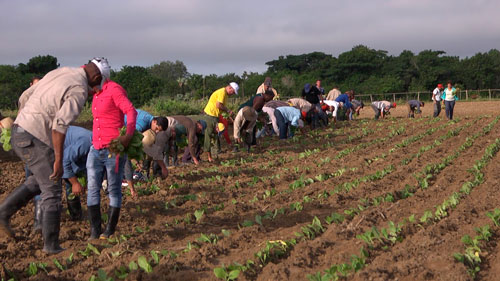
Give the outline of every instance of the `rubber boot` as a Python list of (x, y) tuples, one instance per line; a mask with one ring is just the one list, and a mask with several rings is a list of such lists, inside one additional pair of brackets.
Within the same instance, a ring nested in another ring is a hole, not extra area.
[(11, 192), (4, 201), (0, 205), (0, 231), (11, 237), (15, 237), (15, 233), (10, 226), (10, 219), (12, 215), (27, 204), (35, 195), (40, 194), (38, 193), (30, 191), (27, 186), (23, 184)]
[(116, 227), (119, 218), (120, 208), (118, 208), (110, 206), (109, 208), (108, 217), (108, 222), (105, 231), (101, 234), (100, 238), (102, 239), (106, 239), (110, 237), (110, 236), (114, 234)]
[(49, 254), (56, 254), (66, 249), (61, 248), (59, 244), (60, 221), (61, 215), (61, 211), (44, 211), (42, 216), (43, 218), (42, 229), (44, 244), (43, 251)]
[(35, 215), (34, 219), (34, 223), (33, 228), (35, 232), (42, 232), (42, 220), (43, 216), (42, 215), (41, 204), (41, 200), (34, 200), (35, 209), (34, 214)]
[(83, 215), (82, 210), (80, 199), (80, 197), (78, 196), (76, 196), (72, 199), (67, 199), (68, 210), (70, 214), (70, 217), (71, 221), (78, 221), (82, 220)]
[(101, 218), (100, 205), (96, 205), (92, 206), (88, 206), (88, 210), (90, 223), (91, 227), (91, 232), (90, 239), (98, 239), (102, 231), (101, 228)]
[(245, 138), (244, 136), (245, 145), (247, 153), (250, 153), (251, 146), (253, 143), (253, 138), (252, 133), (246, 132), (245, 133)]

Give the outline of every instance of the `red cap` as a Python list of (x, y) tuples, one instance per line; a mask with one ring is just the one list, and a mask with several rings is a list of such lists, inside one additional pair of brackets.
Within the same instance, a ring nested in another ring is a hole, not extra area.
[(396, 104), (395, 101), (392, 105), (393, 108), (396, 108)]
[(302, 118), (304, 118), (305, 119), (307, 115), (308, 114), (304, 111), (301, 111)]
[(443, 85), (442, 84), (438, 84), (437, 87), (439, 88), (443, 88)]

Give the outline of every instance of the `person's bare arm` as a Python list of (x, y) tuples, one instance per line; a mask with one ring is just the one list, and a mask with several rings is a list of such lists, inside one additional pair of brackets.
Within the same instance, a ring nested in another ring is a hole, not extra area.
[(383, 120), (385, 113), (385, 111), (383, 107), (381, 110), (381, 117)]
[(228, 113), (230, 115), (234, 115), (234, 113), (226, 107), (223, 103), (219, 102), (217, 102), (217, 108), (223, 111)]
[(76, 196), (78, 196), (83, 195), (83, 191), (84, 191), (82, 186), (79, 182), (76, 176), (68, 178), (68, 181), (71, 183), (72, 187), (72, 193)]
[(55, 130), (52, 130), (52, 140), (54, 148), (55, 157), (55, 161), (53, 167), (53, 173), (48, 177), (52, 180), (58, 180), (62, 177), (63, 173), (63, 154), (65, 135)]

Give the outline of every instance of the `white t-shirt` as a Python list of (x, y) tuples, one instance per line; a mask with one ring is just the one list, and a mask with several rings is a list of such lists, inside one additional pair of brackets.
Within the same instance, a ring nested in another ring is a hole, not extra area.
[(323, 101), (326, 105), (334, 107), (334, 111), (332, 112), (332, 116), (335, 117), (337, 116), (338, 106), (339, 108), (339, 102), (329, 100), (325, 100)]
[(435, 88), (433, 92), (433, 94), (435, 98), (436, 101), (440, 101), (441, 99), (442, 92), (441, 91), (439, 88)]

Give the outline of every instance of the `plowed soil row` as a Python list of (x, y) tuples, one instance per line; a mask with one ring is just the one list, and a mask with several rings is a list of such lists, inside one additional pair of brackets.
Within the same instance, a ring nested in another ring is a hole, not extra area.
[[(364, 119), (351, 122), (339, 122), (334, 129), (318, 131), (283, 142), (274, 139), (265, 141), (249, 155), (245, 153), (222, 153), (215, 165), (204, 163), (199, 166), (174, 167), (168, 180), (143, 184), (143, 194), (136, 201), (126, 195), (116, 237), (119, 241), (90, 241), (101, 253), (86, 257), (79, 252), (88, 247), (89, 221), (71, 222), (65, 214), (61, 226), (61, 242), (66, 251), (53, 257), (43, 254), (41, 236), (32, 231), (33, 203), (21, 209), (11, 220), (17, 235), (16, 242), (0, 236), (1, 277), (28, 278), (27, 269), (30, 262), (45, 262), (48, 273), (41, 270), (29, 280), (87, 280), (101, 269), (117, 281), (116, 270), (123, 266), (128, 274), (126, 280), (216, 280), (213, 269), (236, 262), (243, 264), (251, 259), (256, 265), (240, 274), (238, 280), (305, 280), (307, 275), (326, 269), (332, 265), (348, 261), (351, 254), (358, 254), (363, 242), (355, 237), (373, 226), (385, 227), (388, 221), (398, 222), (412, 214), (420, 215), (440, 203), (472, 177), (467, 171), (482, 154), (485, 147), (498, 137), (499, 124), (488, 134), (479, 138), (448, 167), (435, 176), (426, 190), (418, 190), (413, 196), (369, 207), (343, 223), (327, 225), (323, 220), (333, 212), (343, 213), (346, 209), (355, 208), (365, 199), (371, 199), (401, 190), (407, 185), (416, 186), (417, 181), (413, 175), (429, 163), (436, 163), (459, 147), (465, 140), (492, 121), (494, 117), (465, 116), (455, 122), (429, 119), (405, 119), (395, 118), (378, 121)], [(499, 179), (494, 172), (500, 160), (497, 155), (485, 170), (485, 182), (479, 186), (447, 217), (436, 223), (408, 232), (402, 241), (384, 251), (374, 250), (365, 268), (350, 278), (361, 280), (424, 280), (428, 279), (469, 280), (465, 267), (453, 260), (453, 253), (464, 250), (460, 237), (473, 232), (473, 228), (489, 221), (483, 214), (500, 205), (491, 195)], [(266, 242), (292, 239), (301, 228), (311, 223), (315, 216), (321, 220), (326, 231), (311, 240), (299, 240), (279, 258), (260, 266), (255, 254), (266, 246)], [(2, 162), (0, 184), (0, 201), (23, 180), (22, 162)], [(402, 161), (449, 131), (464, 126), (458, 136), (453, 136), (404, 165)], [(333, 192), (336, 187), (376, 173), (392, 165), (391, 171), (380, 179), (361, 183), (351, 191)], [(486, 280), (500, 269), (495, 265), (499, 255), (491, 252), (487, 257), (479, 277)], [(148, 274), (139, 269), (131, 272), (128, 268), (130, 261), (137, 261), (140, 256), (145, 256), (153, 266), (153, 272)], [(72, 252), (73, 260), (63, 272), (54, 265), (53, 258), (63, 263)], [(397, 144), (421, 134), (419, 139), (407, 146), (389, 151)], [(174, 253), (160, 256), (159, 264), (152, 261), (151, 250)], [(202, 234), (217, 235), (217, 242), (209, 243), (198, 240)], [(353, 147), (358, 149), (338, 159), (339, 151)], [(196, 221), (194, 213), (204, 211), (201, 220)], [(107, 200), (104, 196), (101, 211), (106, 212)], [(430, 134), (422, 135), (430, 128), (440, 128)], [(490, 244), (492, 251), (497, 251), (496, 244)]]

